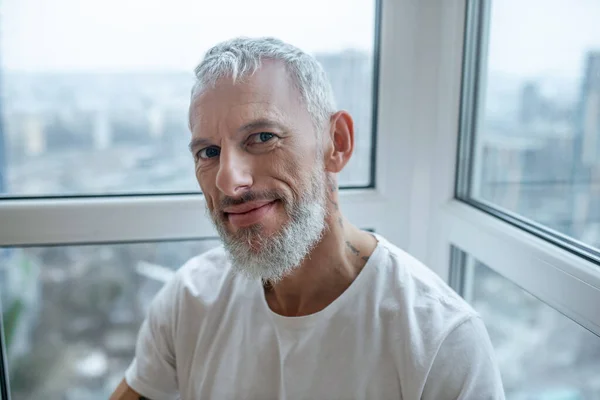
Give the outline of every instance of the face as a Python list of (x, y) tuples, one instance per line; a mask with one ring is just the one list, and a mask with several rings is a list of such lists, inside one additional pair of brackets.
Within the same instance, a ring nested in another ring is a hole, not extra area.
[(190, 147), (195, 161), (196, 175), (206, 199), (206, 205), (230, 255), (234, 269), (264, 280), (277, 281), (292, 271), (319, 241), (325, 226), (325, 173), (320, 142), (310, 115), (302, 101), (299, 93), (292, 84), (283, 64), (275, 62), (264, 62), (260, 69), (250, 77), (233, 84), (231, 78), (220, 79), (214, 87), (205, 90), (193, 99), (190, 111), (192, 138)]

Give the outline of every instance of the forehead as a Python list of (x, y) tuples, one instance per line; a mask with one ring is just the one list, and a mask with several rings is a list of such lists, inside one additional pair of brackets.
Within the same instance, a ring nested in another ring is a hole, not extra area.
[(208, 88), (193, 98), (190, 107), (190, 121), (193, 134), (206, 129), (236, 129), (254, 119), (265, 118), (292, 125), (311, 120), (308, 112), (301, 99), (300, 93), (294, 84), (285, 67), (280, 61), (263, 61), (261, 66), (254, 74), (234, 83), (230, 77), (225, 77), (218, 80), (214, 87)]

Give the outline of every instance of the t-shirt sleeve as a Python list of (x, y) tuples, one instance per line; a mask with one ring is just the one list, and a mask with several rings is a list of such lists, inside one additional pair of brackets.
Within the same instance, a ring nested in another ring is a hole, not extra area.
[(135, 353), (135, 357), (125, 374), (125, 378), (128, 385), (137, 392), (146, 397), (153, 400), (170, 400), (178, 398), (178, 389), (173, 339), (174, 335), (178, 284), (176, 275), (171, 281), (164, 285), (151, 303), (148, 314), (141, 327), (138, 336)]
[(423, 390), (422, 400), (485, 400), (483, 399), (501, 400), (505, 398), (499, 370), (494, 355), (494, 351), (487, 332), (482, 320), (477, 316), (471, 316), (451, 331), (442, 342), (434, 359)]

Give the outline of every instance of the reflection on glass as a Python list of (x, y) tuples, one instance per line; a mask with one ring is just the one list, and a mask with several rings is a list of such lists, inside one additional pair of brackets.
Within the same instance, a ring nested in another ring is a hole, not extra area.
[(476, 140), (476, 155), (472, 191), (474, 197), (515, 213), (596, 248), (600, 248), (600, 36), (597, 23), (600, 18), (600, 2), (587, 0), (534, 0), (530, 1), (506, 0), (492, 3), (490, 19), (489, 56), (485, 92), (483, 96), (484, 107)]
[(109, 245), (26, 248), (0, 248), (0, 291), (3, 308), (2, 315), (8, 356), (9, 376), (13, 400), (62, 399), (107, 399), (124, 375), (125, 370), (133, 358), (137, 333), (150, 301), (175, 270), (190, 258), (218, 245), (218, 240)]
[(600, 398), (600, 338), (529, 294), (522, 289), (481, 263), (475, 262), (472, 272), (472, 286), (469, 288), (472, 306), (482, 315), (496, 352), (508, 400), (579, 400)]
[[(340, 184), (364, 186), (370, 183), (370, 169), (375, 2), (371, 0), (333, 0), (326, 5), (317, 0), (294, 4), (269, 0), (222, 2), (197, 2), (190, 0), (148, 3), (141, 0), (79, 2), (75, 0), (60, 0), (51, 7), (38, 0), (3, 1), (0, 54), (0, 195), (18, 196), (198, 191), (192, 159), (188, 151), (187, 110), (195, 65), (210, 46), (235, 36), (278, 36), (317, 56), (329, 76), (340, 108), (350, 111), (355, 119), (356, 139), (355, 155), (340, 177)], [(331, 20), (333, 11), (339, 17)]]

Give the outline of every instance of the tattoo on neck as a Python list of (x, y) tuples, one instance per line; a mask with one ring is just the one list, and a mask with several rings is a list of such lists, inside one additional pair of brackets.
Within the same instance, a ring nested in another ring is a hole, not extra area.
[(348, 241), (345, 242), (347, 246), (354, 255), (358, 256), (360, 255), (360, 251), (355, 247)]
[(337, 186), (332, 182), (329, 182), (329, 189), (331, 193), (333, 193), (337, 190)]
[(337, 202), (330, 198), (329, 199), (329, 200), (333, 205), (336, 210), (339, 210), (339, 206)]
[(338, 222), (341, 228), (342, 226), (343, 228), (343, 222), (342, 218), (338, 216)]
[(368, 256), (362, 256), (362, 260), (366, 262), (370, 259), (369, 258)]

